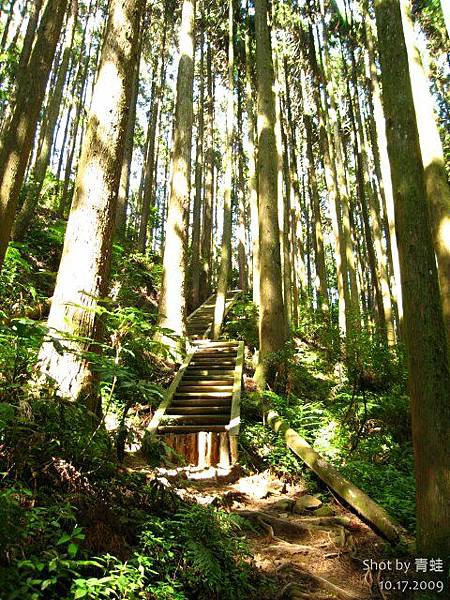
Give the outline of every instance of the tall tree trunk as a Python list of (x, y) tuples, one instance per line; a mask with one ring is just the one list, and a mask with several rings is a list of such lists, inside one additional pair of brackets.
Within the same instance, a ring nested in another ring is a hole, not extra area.
[(449, 361), (433, 244), (420, 145), (416, 122), (407, 55), (398, 0), (376, 0), (375, 5), (382, 75), (384, 104), (386, 116), (388, 149), (391, 167), (395, 204), (395, 214), (400, 258), (404, 308), (404, 332), (408, 358), (417, 497), (417, 549), (420, 556), (450, 557), (450, 475), (448, 464), (450, 453), (450, 409), (449, 396), (450, 384)]
[(450, 189), (447, 176), (442, 145), (434, 114), (434, 103), (423, 67), (419, 51), (416, 45), (410, 13), (410, 6), (408, 0), (401, 0), (402, 18), (405, 35), (405, 41), (408, 53), (410, 75), (412, 82), (412, 89), (427, 191), (427, 195), (430, 207), (430, 212), (434, 246), (437, 259), (442, 303), (448, 341), (450, 345)]
[(13, 230), (13, 238), (20, 241), (28, 228), (39, 200), (47, 169), (50, 161), (55, 129), (61, 105), (74, 37), (78, 13), (78, 0), (72, 0), (71, 14), (67, 25), (65, 43), (62, 58), (54, 88), (49, 100), (47, 112), (42, 126), (44, 131), (32, 172), (30, 185), (23, 205), (17, 217)]
[(121, 172), (115, 224), (116, 232), (121, 238), (125, 236), (127, 212), (130, 188), (131, 167), (132, 163), (137, 111), (137, 104), (139, 93), (139, 83), (140, 67), (143, 39), (143, 31), (141, 31), (138, 49), (138, 56), (133, 77), (132, 91), (129, 114), (128, 118), (125, 141), (123, 158), (121, 164)]
[(85, 400), (94, 413), (98, 408), (92, 385), (93, 376), (85, 352), (96, 347), (91, 345), (98, 335), (99, 325), (96, 310), (100, 298), (104, 297), (107, 291), (117, 196), (121, 173), (117, 166), (122, 156), (133, 81), (143, 4), (140, 0), (111, 0), (98, 74), (82, 152), (57, 280), (48, 322), (50, 330), (63, 337), (66, 348), (62, 353), (52, 341), (44, 342), (39, 355), (42, 375), (52, 378), (60, 395), (73, 400)]
[(19, 60), (18, 69), (19, 72), (26, 68), (30, 58), (34, 40), (39, 21), (40, 14), (44, 0), (33, 0), (31, 7), (30, 16), (28, 22), (24, 38), (22, 49)]
[(5, 23), (0, 42), (0, 47), (1, 51), (4, 51), (6, 47), (8, 38), (9, 30), (12, 20), (15, 0), (10, 0), (10, 5), (8, 11), (8, 15)]
[(223, 228), (220, 263), (218, 276), (216, 300), (212, 335), (212, 339), (218, 339), (224, 315), (226, 295), (228, 288), (228, 279), (230, 270), (231, 260), (232, 216), (233, 158), (234, 122), (234, 20), (233, 0), (229, 0), (228, 31), (229, 40), (228, 57), (228, 91), (227, 114), (227, 131), (225, 165), (224, 197)]
[[(374, 47), (374, 34), (372, 22), (369, 18), (366, 25), (365, 34), (369, 61), (370, 83), (370, 88), (373, 107), (373, 115), (376, 127), (376, 139), (379, 155), (381, 176), (388, 228), (387, 233), (391, 250), (393, 271), (395, 286), (395, 291), (394, 296), (397, 308), (399, 323), (399, 329), (398, 333), (401, 338), (401, 326), (403, 319), (403, 304), (402, 300), (400, 266), (395, 225), (394, 203), (389, 159), (387, 149), (385, 116), (381, 100), (381, 93), (376, 66), (375, 52)], [(368, 5), (366, 0), (364, 0), (363, 7), (368, 13)]]
[(36, 37), (36, 41), (27, 65), (19, 75), (16, 91), (15, 104), (10, 116), (3, 130), (0, 145), (0, 270), (2, 266), (7, 246), (9, 241), (19, 195), (23, 182), (26, 168), (31, 151), (36, 128), (55, 51), (61, 31), (68, 0), (48, 0), (45, 8)]
[(154, 178), (156, 159), (157, 142), (159, 138), (159, 134), (158, 130), (160, 110), (166, 74), (166, 66), (167, 62), (166, 55), (168, 16), (166, 9), (164, 19), (163, 34), (161, 43), (160, 66), (159, 73), (155, 67), (155, 88), (152, 97), (151, 117), (149, 126), (150, 128), (150, 141), (145, 169), (146, 173), (142, 197), (142, 211), (139, 231), (138, 244), (138, 248), (140, 252), (144, 253), (146, 249), (148, 233), (148, 224), (151, 212), (154, 206), (155, 196)]
[(329, 312), (329, 304), (326, 271), (322, 221), (320, 203), (314, 159), (312, 132), (312, 119), (311, 115), (305, 113), (303, 118), (306, 134), (306, 138), (308, 165), (308, 172), (311, 189), (311, 195), (313, 218), (313, 243), (315, 255), (315, 262), (317, 278), (318, 308), (325, 317)]
[(246, 194), (244, 172), (244, 151), (243, 142), (242, 109), (242, 92), (239, 82), (237, 91), (238, 95), (237, 111), (238, 119), (238, 132), (236, 145), (237, 149), (238, 173), (238, 184), (237, 188), (238, 204), (238, 225), (237, 230), (238, 252), (239, 282), (240, 289), (246, 294), (248, 290), (247, 255), (246, 250)]
[(212, 65), (212, 52), (210, 43), (208, 40), (206, 58), (207, 82), (207, 95), (205, 124), (206, 136), (205, 167), (205, 182), (203, 216), (203, 223), (201, 245), (201, 270), (199, 282), (199, 297), (200, 301), (204, 301), (209, 295), (211, 287), (211, 275), (212, 265), (211, 261), (212, 253), (212, 238), (213, 216), (212, 214), (214, 191), (214, 91)]
[(282, 289), (281, 261), (277, 207), (278, 189), (278, 155), (275, 136), (276, 116), (274, 88), (275, 81), (272, 57), (271, 39), (268, 25), (267, 0), (255, 0), (256, 56), (258, 98), (258, 174), (259, 213), (260, 269), (260, 307), (259, 330), (260, 351), (258, 364), (255, 375), (258, 386), (263, 389), (268, 381), (272, 379), (274, 369), (278, 366), (272, 360), (269, 365), (270, 354), (280, 351), (285, 341), (285, 322)]
[(202, 196), (204, 171), (203, 167), (204, 163), (204, 100), (204, 33), (202, 29), (200, 36), (200, 79), (198, 109), (198, 122), (196, 146), (195, 187), (195, 192), (193, 210), (192, 239), (191, 250), (192, 302), (192, 308), (197, 308), (200, 303), (200, 249), (201, 227)]
[(354, 91), (353, 111), (356, 119), (359, 153), (362, 163), (361, 167), (364, 171), (365, 198), (367, 199), (372, 228), (371, 230), (375, 254), (376, 275), (379, 288), (377, 292), (382, 298), (377, 297), (378, 312), (384, 321), (381, 325), (381, 331), (385, 334), (388, 345), (392, 347), (395, 343), (395, 332), (393, 322), (392, 306), (387, 271), (387, 263), (386, 256), (382, 242), (382, 230), (380, 218), (380, 210), (376, 196), (369, 181), (368, 142), (362, 116), (358, 91), (358, 84), (356, 62), (353, 47), (350, 47), (351, 69), (351, 75)]
[(190, 163), (193, 117), (194, 44), (195, 34), (195, 0), (184, 0), (183, 4), (179, 46), (181, 53), (178, 69), (176, 105), (175, 110), (171, 189), (169, 201), (163, 262), (163, 274), (159, 304), (158, 326), (173, 330), (178, 335), (183, 335), (185, 331), (186, 293), (186, 263), (185, 258), (186, 236), (186, 219), (189, 202)]
[(284, 181), (284, 194), (281, 195), (282, 207), (282, 215), (280, 215), (280, 223), (282, 217), (283, 226), (282, 237), (280, 241), (283, 259), (283, 267), (282, 271), (283, 283), (283, 298), (286, 324), (286, 337), (289, 337), (292, 324), (292, 280), (291, 247), (292, 243), (291, 234), (291, 207), (292, 203), (291, 194), (292, 185), (290, 175), (290, 159), (285, 125), (282, 116), (280, 103), (279, 113), (282, 145), (282, 157), (283, 161), (282, 180), (282, 184)]
[[(298, 294), (298, 286), (301, 299), (305, 300), (307, 289), (307, 284), (306, 271), (304, 261), (304, 245), (302, 227), (301, 208), (302, 204), (301, 199), (300, 185), (297, 171), (298, 167), (297, 158), (297, 144), (296, 133), (292, 113), (291, 99), (287, 58), (285, 56), (284, 61), (285, 95), (286, 103), (287, 131), (290, 153), (290, 177), (292, 185), (293, 197), (293, 203), (291, 219), (292, 229), (292, 237), (293, 241), (292, 245), (293, 255), (292, 261), (294, 294)], [(297, 296), (293, 306), (294, 310), (294, 323), (298, 325), (298, 300)], [(299, 285), (297, 285), (297, 276), (298, 280)]]
[(252, 295), (253, 302), (258, 306), (260, 305), (260, 260), (259, 253), (260, 249), (259, 238), (258, 197), (256, 166), (257, 151), (256, 146), (256, 126), (254, 104), (254, 98), (252, 82), (252, 67), (250, 37), (250, 21), (248, 1), (247, 2), (246, 8), (247, 20), (245, 31), (245, 56), (246, 78), (246, 109), (248, 121), (248, 135), (249, 155), (248, 178), (252, 247), (252, 282), (253, 286)]

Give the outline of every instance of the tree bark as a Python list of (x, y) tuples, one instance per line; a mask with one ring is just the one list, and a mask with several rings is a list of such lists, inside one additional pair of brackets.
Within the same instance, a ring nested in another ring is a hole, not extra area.
[(450, 476), (448, 465), (450, 450), (450, 405), (449, 401), (450, 379), (448, 353), (433, 244), (420, 145), (416, 122), (406, 46), (402, 27), (401, 12), (398, 0), (376, 0), (375, 5), (382, 75), (384, 105), (386, 117), (388, 150), (391, 168), (395, 205), (395, 214), (400, 258), (404, 309), (404, 332), (408, 359), (417, 498), (417, 548), (420, 556), (437, 556), (448, 557), (450, 553)]
[[(94, 349), (99, 326), (96, 308), (107, 291), (117, 196), (120, 179), (120, 160), (122, 156), (133, 81), (143, 4), (140, 0), (111, 0), (98, 74), (75, 186), (74, 196), (68, 222), (61, 262), (58, 273), (48, 324), (55, 341), (44, 342), (39, 355), (42, 376), (51, 377), (59, 394), (73, 401), (84, 400), (95, 413), (98, 408), (92, 384), (93, 377), (85, 352)], [(63, 352), (57, 351), (56, 340), (61, 337), (66, 346)]]
[[(376, 143), (379, 155), (382, 188), (387, 220), (387, 234), (391, 251), (394, 283), (394, 298), (397, 306), (398, 320), (398, 337), (401, 337), (401, 327), (403, 319), (403, 307), (401, 285), (400, 267), (395, 224), (394, 203), (389, 159), (387, 149), (385, 116), (381, 100), (381, 92), (376, 64), (374, 45), (374, 35), (372, 20), (368, 19), (365, 31), (365, 35), (369, 64), (370, 83), (369, 87), (373, 106), (373, 114), (376, 130)], [(367, 1), (364, 0), (363, 7), (368, 11)]]
[[(171, 189), (169, 201), (163, 262), (163, 274), (159, 304), (158, 326), (173, 330), (178, 335), (185, 335), (186, 301), (186, 263), (185, 259), (186, 237), (186, 220), (189, 201), (190, 162), (193, 118), (194, 41), (195, 37), (195, 0), (184, 0), (183, 4), (179, 46), (181, 53), (178, 69), (176, 106), (175, 110)], [(173, 341), (167, 340), (170, 344), (174, 345)]]
[(271, 39), (268, 25), (267, 0), (255, 0), (255, 10), (257, 87), (258, 91), (258, 174), (259, 213), (260, 269), (260, 307), (259, 330), (260, 351), (258, 364), (255, 375), (255, 379), (260, 389), (264, 389), (267, 382), (271, 380), (277, 367), (276, 361), (271, 361), (269, 368), (270, 355), (281, 350), (285, 341), (285, 320), (283, 303), (280, 246), (277, 207), (278, 189), (278, 156), (275, 133), (276, 117), (274, 86), (275, 81), (272, 57)]
[(36, 37), (36, 41), (26, 68), (19, 75), (16, 91), (15, 104), (2, 133), (0, 148), (0, 270), (2, 266), (7, 246), (9, 241), (19, 195), (23, 182), (26, 168), (31, 151), (36, 128), (55, 51), (61, 31), (68, 0), (48, 0), (45, 8)]
[(70, 17), (67, 25), (65, 43), (62, 58), (53, 92), (50, 97), (48, 107), (43, 126), (44, 132), (32, 172), (30, 185), (23, 205), (17, 217), (13, 230), (13, 239), (21, 240), (29, 226), (38, 203), (45, 177), (50, 161), (55, 129), (61, 105), (74, 37), (78, 13), (78, 0), (72, 0)]
[(220, 263), (218, 277), (216, 299), (212, 332), (212, 339), (218, 339), (220, 333), (225, 311), (226, 294), (228, 289), (228, 280), (231, 263), (232, 214), (233, 159), (234, 121), (234, 27), (234, 19), (233, 0), (229, 0), (228, 31), (229, 40), (228, 57), (228, 81), (227, 122), (227, 131), (225, 165), (223, 228)]
[(416, 45), (410, 12), (410, 6), (408, 0), (401, 0), (402, 19), (406, 45), (408, 53), (410, 75), (412, 83), (412, 90), (418, 129), (430, 213), (434, 247), (437, 259), (442, 303), (448, 342), (450, 346), (450, 191), (445, 164), (442, 144), (434, 113), (434, 101), (429, 88), (429, 84), (424, 71), (419, 51)]
[(212, 236), (213, 216), (212, 212), (214, 192), (214, 93), (212, 65), (212, 52), (210, 43), (208, 40), (206, 56), (207, 84), (207, 96), (205, 122), (206, 140), (205, 163), (205, 183), (203, 213), (203, 223), (201, 245), (201, 269), (199, 283), (199, 299), (202, 303), (210, 295), (211, 285), (211, 276)]
[(314, 159), (312, 132), (312, 117), (305, 113), (303, 117), (306, 134), (306, 138), (309, 180), (311, 188), (311, 195), (313, 218), (313, 242), (315, 257), (317, 280), (318, 306), (324, 316), (329, 315), (329, 304), (326, 271), (324, 246), (323, 241), (323, 230), (320, 203)]
[(200, 35), (200, 79), (198, 109), (198, 122), (196, 146), (195, 187), (195, 192), (193, 210), (191, 254), (192, 301), (192, 309), (197, 308), (200, 303), (200, 250), (201, 228), (202, 196), (204, 169), (204, 154), (203, 150), (204, 144), (204, 71), (204, 33), (202, 29)]
[(246, 247), (246, 194), (244, 172), (244, 151), (243, 142), (242, 109), (242, 90), (238, 81), (237, 95), (238, 95), (237, 109), (238, 132), (236, 144), (237, 150), (238, 172), (238, 183), (237, 187), (238, 205), (238, 213), (237, 217), (238, 225), (237, 229), (238, 251), (239, 283), (239, 288), (246, 294), (248, 290), (247, 258)]
[(139, 93), (139, 83), (140, 67), (143, 39), (143, 33), (141, 30), (138, 51), (138, 56), (133, 77), (132, 92), (130, 104), (130, 108), (127, 125), (123, 157), (121, 165), (121, 173), (118, 197), (115, 228), (118, 235), (123, 238), (125, 234), (130, 187), (131, 167), (132, 163), (137, 111), (137, 104)]
[(159, 73), (155, 67), (155, 86), (152, 98), (151, 117), (149, 127), (149, 144), (145, 169), (145, 174), (143, 191), (142, 196), (142, 210), (139, 230), (138, 245), (138, 250), (143, 253), (146, 251), (148, 234), (147, 230), (151, 211), (154, 207), (155, 195), (154, 177), (156, 161), (157, 143), (159, 136), (158, 128), (160, 111), (166, 73), (166, 54), (167, 36), (168, 16), (166, 10), (165, 12), (161, 48)]
[(250, 37), (250, 20), (248, 2), (247, 0), (246, 10), (247, 14), (245, 33), (245, 60), (246, 76), (245, 80), (246, 88), (246, 108), (248, 123), (248, 134), (249, 154), (248, 179), (252, 249), (252, 298), (254, 303), (258, 306), (260, 305), (260, 259), (258, 203), (258, 194), (256, 170), (257, 170), (256, 126), (252, 80), (252, 67)]

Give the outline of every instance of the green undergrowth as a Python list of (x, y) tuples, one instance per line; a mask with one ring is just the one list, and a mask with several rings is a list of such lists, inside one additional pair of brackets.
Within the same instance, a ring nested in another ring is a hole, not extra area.
[[(0, 282), (0, 597), (4, 600), (100, 599), (104, 598), (173, 600), (223, 598), (253, 598), (255, 579), (250, 554), (243, 540), (242, 522), (226, 512), (182, 501), (165, 482), (151, 481), (144, 475), (126, 472), (120, 463), (126, 442), (134, 442), (139, 430), (133, 426), (158, 405), (164, 389), (173, 376), (174, 364), (168, 348), (154, 338), (159, 330), (156, 324), (157, 294), (161, 278), (161, 264), (156, 255), (133, 253), (124, 245), (114, 244), (110, 291), (107, 297), (98, 299), (97, 315), (102, 325), (103, 337), (86, 353), (97, 381), (104, 417), (93, 415), (83, 405), (62, 401), (54, 392), (51, 383), (36, 386), (38, 351), (49, 333), (45, 322), (26, 316), (31, 308), (51, 296), (63, 242), (64, 226), (45, 214), (39, 216), (40, 230), (31, 230), (24, 241), (10, 246)], [(156, 448), (154, 463), (163, 464), (164, 448)], [(67, 342), (62, 338), (54, 342), (58, 351)]]
[(223, 329), (222, 335), (225, 339), (244, 340), (247, 346), (252, 350), (258, 347), (259, 343), (258, 332), (258, 311), (257, 307), (251, 300), (251, 294), (241, 294), (231, 308), (226, 318)]
[(182, 501), (165, 481), (149, 480), (144, 474), (126, 473), (116, 462), (113, 437), (102, 428), (92, 429), (92, 418), (82, 406), (40, 399), (15, 406), (0, 402), (0, 585), (2, 600), (25, 598), (32, 600), (74, 599), (78, 598), (167, 599), (252, 598), (254, 579), (248, 548), (243, 540), (241, 520), (219, 509), (204, 507)]
[(299, 329), (292, 344), (283, 351), (283, 385), (261, 395), (257, 392), (247, 392), (242, 401), (243, 424), (241, 437), (242, 457), (253, 468), (268, 468), (287, 477), (306, 477), (313, 491), (323, 491), (323, 485), (286, 446), (284, 439), (261, 422), (261, 415), (272, 409), (276, 410), (289, 424), (346, 477), (381, 505), (412, 532), (415, 526), (415, 484), (413, 470), (413, 453), (410, 432), (409, 398), (406, 393), (406, 375), (401, 348), (389, 353), (380, 341), (362, 332), (359, 339), (352, 339), (354, 353), (344, 356), (342, 352), (330, 360), (329, 348), (323, 342), (323, 336), (308, 323), (308, 329)]

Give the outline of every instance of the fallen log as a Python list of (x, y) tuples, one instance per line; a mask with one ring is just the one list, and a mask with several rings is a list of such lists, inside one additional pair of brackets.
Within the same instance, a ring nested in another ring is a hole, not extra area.
[(359, 514), (385, 536), (387, 540), (394, 544), (401, 542), (411, 545), (411, 538), (408, 534), (388, 513), (361, 490), (345, 478), (318, 453), (274, 411), (270, 411), (267, 416), (267, 422), (274, 431), (283, 435), (287, 445), (298, 457), (302, 459), (313, 472), (352, 507)]

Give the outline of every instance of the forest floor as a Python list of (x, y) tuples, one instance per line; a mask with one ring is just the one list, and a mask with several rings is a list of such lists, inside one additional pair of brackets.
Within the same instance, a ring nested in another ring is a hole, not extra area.
[[(251, 560), (258, 573), (267, 582), (261, 599), (274, 600), (305, 598), (311, 600), (338, 598), (353, 600), (408, 598), (408, 596), (380, 591), (380, 579), (382, 572), (365, 568), (364, 561), (371, 561), (372, 566), (386, 560), (387, 544), (372, 529), (335, 499), (324, 504), (315, 496), (308, 493), (307, 483), (300, 480), (293, 483), (282, 477), (276, 477), (269, 470), (251, 473), (239, 466), (227, 471), (219, 468), (200, 469), (189, 467), (150, 469), (141, 455), (128, 453), (123, 468), (128, 472), (145, 473), (149, 479), (157, 478), (161, 484), (174, 492), (186, 501), (219, 507), (244, 517), (249, 526), (242, 530), (251, 551)], [(390, 580), (394, 581), (397, 575), (390, 573)]]

